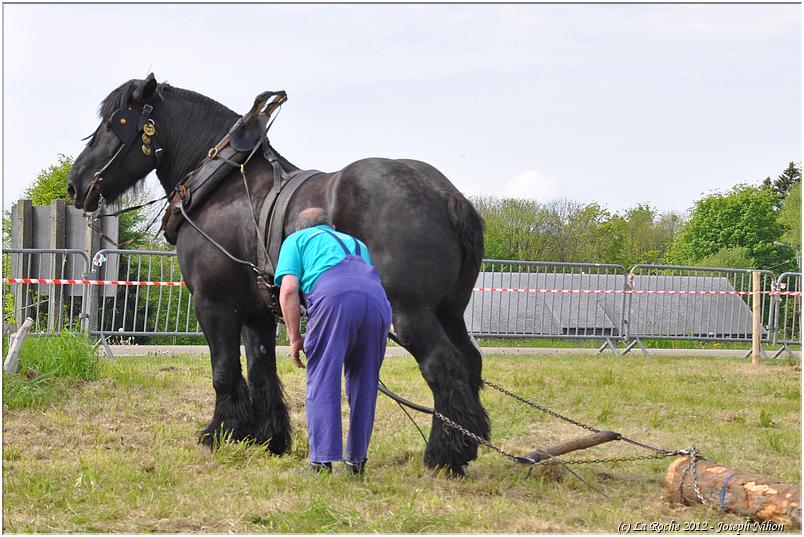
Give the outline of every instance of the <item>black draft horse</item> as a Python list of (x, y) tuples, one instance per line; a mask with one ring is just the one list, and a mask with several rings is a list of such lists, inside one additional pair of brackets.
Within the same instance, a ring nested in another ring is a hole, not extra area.
[[(483, 252), (482, 220), (473, 207), (442, 173), (424, 162), (403, 159), (369, 158), (352, 163), (339, 171), (314, 176), (296, 191), (287, 210), (289, 225), (300, 210), (313, 205), (328, 209), (337, 228), (366, 242), (393, 308), (393, 325), (402, 346), (416, 358), (421, 372), (433, 393), (435, 409), (483, 438), (489, 438), (489, 419), (478, 398), (481, 385), (481, 355), (467, 334), (463, 314), (477, 276)], [(193, 298), (197, 317), (210, 348), (213, 384), (216, 395), (214, 416), (201, 434), (200, 441), (214, 447), (215, 435), (226, 432), (232, 440), (254, 439), (278, 455), (289, 451), (291, 442), (289, 417), (276, 367), (275, 318), (260, 298), (254, 273), (247, 267), (233, 263), (188, 224), (180, 227), (176, 249), (182, 273)], [(130, 80), (111, 92), (100, 105), (101, 124), (76, 160), (69, 175), (68, 191), (78, 209), (96, 211), (100, 197), (112, 202), (154, 169), (167, 194), (189, 173), (225, 135), (240, 116), (209, 97), (157, 82), (152, 74), (143, 80)], [(272, 171), (265, 159), (252, 158), (245, 169), (254, 206), (250, 207), (239, 171), (235, 169), (192, 214), (195, 223), (236, 257), (256, 262), (257, 239), (251, 210), (258, 211), (271, 186)], [(467, 463), (477, 457), (477, 444), (434, 418), (424, 458), (425, 465), (463, 475)], [(139, 137), (125, 145), (112, 128), (111, 118), (116, 111), (129, 108), (136, 113), (146, 108), (162, 155), (143, 149)], [(246, 350), (248, 383), (242, 376), (239, 349), (241, 333)], [(288, 172), (299, 169), (280, 156), (280, 162)]]

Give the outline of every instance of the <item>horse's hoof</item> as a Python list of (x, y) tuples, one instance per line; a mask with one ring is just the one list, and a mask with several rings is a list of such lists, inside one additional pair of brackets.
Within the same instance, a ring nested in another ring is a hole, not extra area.
[(198, 439), (198, 443), (203, 446), (207, 448), (211, 451), (214, 451), (216, 448), (214, 440), (214, 436), (210, 433), (204, 432), (199, 435)]
[(231, 438), (231, 434), (224, 431), (223, 427), (220, 425), (216, 427), (207, 426), (199, 435), (198, 439), (198, 443), (205, 446), (213, 452), (219, 448), (226, 440)]
[(432, 466), (428, 466), (433, 476), (438, 477), (442, 476), (444, 477), (456, 479), (462, 479), (466, 477), (467, 464), (459, 465), (455, 465), (443, 464), (445, 465)]
[(267, 447), (268, 451), (274, 455), (280, 456), (291, 452), (291, 443), (290, 438), (272, 438), (267, 442)]

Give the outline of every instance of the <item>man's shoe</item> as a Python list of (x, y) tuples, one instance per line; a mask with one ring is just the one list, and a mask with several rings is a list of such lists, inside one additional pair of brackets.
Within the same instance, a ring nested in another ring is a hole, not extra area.
[(329, 462), (311, 462), (308, 466), (301, 471), (301, 473), (310, 474), (322, 474), (320, 473), (331, 474), (332, 472), (332, 464)]
[(363, 476), (364, 475), (366, 459), (364, 461), (356, 463), (357, 462), (344, 461), (344, 466), (346, 470), (347, 474), (357, 476)]

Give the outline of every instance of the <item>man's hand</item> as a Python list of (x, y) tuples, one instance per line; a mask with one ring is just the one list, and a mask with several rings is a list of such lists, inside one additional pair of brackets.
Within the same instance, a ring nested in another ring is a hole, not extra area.
[(300, 353), (303, 349), (303, 338), (299, 337), (299, 339), (295, 339), (290, 342), (290, 349), (291, 357), (295, 366), (298, 368), (304, 369), (305, 367), (304, 363), (300, 360)]

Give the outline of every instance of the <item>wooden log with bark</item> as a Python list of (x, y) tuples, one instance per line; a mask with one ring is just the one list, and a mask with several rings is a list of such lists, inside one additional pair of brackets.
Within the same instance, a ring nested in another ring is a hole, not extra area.
[[(702, 503), (698, 495), (699, 491), (704, 503), (715, 505), (728, 512), (757, 520), (773, 522), (784, 525), (786, 529), (801, 528), (801, 485), (788, 485), (772, 480), (740, 472), (704, 459), (698, 459), (693, 466), (691, 456), (685, 456), (673, 461), (665, 476), (665, 483), (672, 500), (683, 503)], [(694, 489), (697, 480), (698, 492)]]

